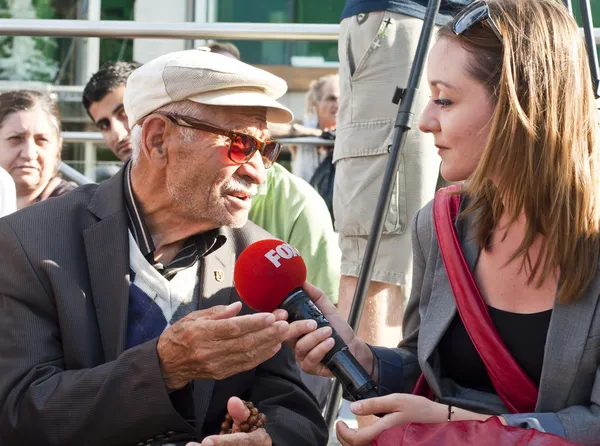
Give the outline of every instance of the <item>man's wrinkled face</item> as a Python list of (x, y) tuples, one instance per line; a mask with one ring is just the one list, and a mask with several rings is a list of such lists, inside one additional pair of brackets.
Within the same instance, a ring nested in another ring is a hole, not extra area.
[(99, 129), (112, 152), (122, 161), (128, 161), (131, 157), (132, 147), (130, 139), (130, 130), (127, 117), (124, 110), (123, 104), (123, 100), (125, 89), (125, 84), (111, 91), (103, 98), (99, 101), (92, 103), (89, 108), (89, 112), (92, 117), (97, 128)]
[[(166, 186), (171, 199), (184, 205), (195, 218), (212, 221), (214, 227), (226, 226), (233, 227), (243, 226), (247, 220), (252, 198), (257, 192), (257, 186), (265, 181), (266, 173), (261, 154), (257, 151), (247, 164), (237, 164), (228, 157), (229, 138), (200, 130), (187, 128), (171, 123), (170, 132), (177, 132), (178, 138), (169, 138), (169, 158), (167, 168)], [(203, 122), (219, 128), (249, 134), (263, 141), (268, 137), (266, 121), (266, 110), (263, 108), (210, 106), (210, 113), (204, 113)]]

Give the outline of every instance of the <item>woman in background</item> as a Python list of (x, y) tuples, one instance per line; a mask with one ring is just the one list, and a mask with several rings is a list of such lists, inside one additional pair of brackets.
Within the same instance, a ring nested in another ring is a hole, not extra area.
[(57, 103), (49, 96), (40, 92), (25, 90), (19, 90), (0, 94), (0, 166), (10, 174), (16, 186), (17, 208), (21, 209), (36, 202), (61, 195), (77, 187), (75, 183), (65, 181), (58, 176), (58, 169), (62, 151), (61, 122)]
[[(335, 74), (331, 74), (312, 81), (306, 96), (306, 107), (303, 127), (318, 129), (321, 133), (327, 131), (331, 131), (335, 129), (338, 111), (339, 101), (339, 75)], [(309, 182), (319, 165), (328, 155), (328, 151), (333, 149), (333, 146), (328, 147), (317, 147), (313, 145), (300, 145), (290, 148), (292, 158), (291, 169), (294, 174)]]

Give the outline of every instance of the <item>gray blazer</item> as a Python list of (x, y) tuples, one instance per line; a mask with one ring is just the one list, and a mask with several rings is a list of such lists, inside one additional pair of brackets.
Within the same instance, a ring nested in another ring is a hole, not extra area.
[[(168, 395), (162, 382), (155, 340), (125, 350), (129, 285), (128, 224), (122, 188), (122, 172), (100, 185), (85, 185), (63, 196), (34, 205), (0, 220), (0, 441), (1, 445), (125, 445), (174, 442), (183, 437), (201, 438), (218, 432), (225, 415), (227, 399), (234, 395), (254, 402), (268, 418), (267, 430), (276, 445), (326, 445), (327, 430), (315, 400), (302, 383), (293, 355), (287, 347), (257, 368), (220, 381), (196, 380), (181, 391)], [(250, 223), (241, 229), (222, 229), (228, 240), (222, 247), (204, 259), (200, 268), (199, 305), (201, 309), (240, 300), (233, 285), (233, 267), (237, 256), (245, 246), (269, 234)], [(184, 413), (182, 408), (191, 406), (194, 413)]]
[[(383, 393), (411, 392), (422, 370), (438, 401), (481, 413), (492, 414), (505, 414), (510, 413), (497, 395), (462, 387), (447, 378), (441, 378), (439, 357), (436, 349), (443, 335), (457, 312), (453, 294), (445, 271), (433, 225), (432, 202), (415, 215), (412, 228), (414, 266), (412, 291), (404, 319), (404, 338), (397, 349), (373, 348), (379, 359), (379, 382)], [(600, 446), (600, 308), (598, 304), (600, 292), (600, 271), (582, 299), (575, 303), (566, 305), (555, 303), (548, 332), (538, 398), (535, 413), (503, 415), (511, 425), (534, 428), (559, 435), (575, 443)], [(456, 226), (466, 260), (473, 271), (479, 255), (479, 248), (475, 240), (474, 226), (475, 214), (469, 214), (458, 221)]]

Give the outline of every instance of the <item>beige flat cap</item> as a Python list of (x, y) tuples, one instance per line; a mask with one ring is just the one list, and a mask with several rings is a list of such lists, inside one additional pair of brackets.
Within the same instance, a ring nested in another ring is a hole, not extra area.
[(267, 107), (267, 121), (277, 123), (287, 123), (293, 119), (293, 114), (289, 109), (276, 101), (287, 91), (287, 85), (284, 80), (268, 72), (223, 55), (195, 49), (166, 54), (143, 65), (134, 71), (128, 79), (124, 97), (124, 107), (131, 128), (141, 119), (164, 105), (177, 101), (188, 100), (207, 105)]

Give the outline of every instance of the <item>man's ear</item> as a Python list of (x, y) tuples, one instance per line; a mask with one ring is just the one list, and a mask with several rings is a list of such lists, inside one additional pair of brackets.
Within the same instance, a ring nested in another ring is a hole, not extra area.
[(152, 114), (145, 119), (142, 126), (141, 152), (149, 160), (162, 166), (167, 165), (167, 138), (170, 127), (170, 123), (167, 118), (159, 114)]

